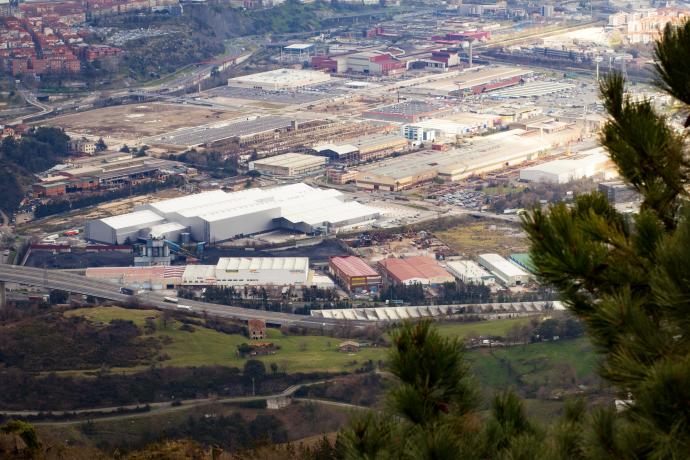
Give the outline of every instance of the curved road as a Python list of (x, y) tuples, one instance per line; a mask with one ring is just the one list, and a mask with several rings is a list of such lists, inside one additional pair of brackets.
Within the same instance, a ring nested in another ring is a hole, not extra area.
[[(71, 425), (82, 424), (85, 420), (108, 421), (139, 418), (143, 418), (160, 414), (180, 411), (211, 404), (237, 403), (264, 400), (280, 397), (292, 397), (296, 391), (302, 388), (329, 382), (338, 379), (331, 379), (292, 385), (279, 393), (269, 395), (243, 396), (216, 398), (203, 398), (184, 400), (180, 400), (178, 405), (171, 402), (160, 402), (148, 403), (150, 409), (143, 412), (117, 413), (121, 409), (135, 410), (145, 407), (147, 403), (100, 408), (69, 411), (37, 411), (33, 410), (23, 411), (0, 411), (0, 415), (7, 417), (16, 417), (21, 418), (50, 413), (54, 416), (59, 416), (75, 414), (85, 416), (69, 420), (45, 421), (32, 422), (36, 425)], [(371, 410), (371, 408), (343, 402), (309, 398), (292, 398), (296, 400), (346, 408)]]
[(67, 291), (73, 293), (87, 295), (123, 303), (136, 303), (164, 310), (177, 311), (189, 311), (217, 317), (238, 319), (246, 321), (252, 319), (261, 319), (271, 324), (280, 325), (294, 325), (314, 329), (330, 329), (338, 326), (347, 325), (351, 327), (366, 327), (371, 326), (373, 322), (327, 319), (315, 319), (309, 316), (244, 308), (240, 307), (216, 304), (185, 299), (180, 299), (180, 303), (191, 308), (182, 310), (177, 304), (165, 302), (163, 295), (149, 291), (131, 296), (120, 293), (120, 286), (106, 281), (91, 279), (81, 275), (61, 271), (1, 264), (0, 269), (0, 281)]

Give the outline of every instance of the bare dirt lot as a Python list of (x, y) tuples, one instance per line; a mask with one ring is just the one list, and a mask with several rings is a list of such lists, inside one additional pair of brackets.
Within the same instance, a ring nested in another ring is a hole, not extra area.
[(434, 232), (435, 236), (443, 241), (460, 254), (464, 256), (473, 257), (483, 253), (496, 252), (506, 256), (511, 253), (528, 252), (529, 244), (525, 233), (517, 226), (490, 222), (474, 221), (469, 220), (459, 225), (445, 230)]
[(177, 105), (153, 103), (142, 103), (102, 108), (81, 113), (61, 116), (47, 120), (43, 124), (58, 126), (69, 132), (86, 135), (130, 139), (158, 135), (183, 127), (199, 125), (235, 118), (240, 115), (240, 111), (229, 111)]

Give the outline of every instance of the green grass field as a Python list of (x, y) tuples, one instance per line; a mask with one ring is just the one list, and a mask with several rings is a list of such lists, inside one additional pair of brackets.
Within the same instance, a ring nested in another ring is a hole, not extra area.
[[(596, 357), (589, 342), (585, 338), (504, 348), (470, 350), (466, 356), (482, 386), (493, 389), (507, 388), (525, 384), (538, 386), (560, 382), (564, 385), (587, 378), (593, 374)], [(96, 307), (69, 311), (65, 315), (80, 315), (95, 323), (107, 323), (114, 319), (130, 320), (139, 326), (143, 326), (147, 318), (154, 318), (158, 328), (154, 335), (158, 337), (169, 336), (173, 342), (164, 345), (161, 351), (168, 359), (156, 361), (156, 365), (175, 367), (208, 366), (214, 365), (242, 367), (246, 360), (236, 355), (237, 345), (249, 341), (245, 336), (225, 334), (194, 325), (195, 332), (179, 331), (181, 323), (171, 319), (165, 326), (162, 313), (155, 310), (138, 310), (115, 307)], [(269, 329), (267, 340), (281, 347), (275, 355), (258, 357), (267, 364), (276, 363), (280, 370), (291, 373), (317, 371), (353, 371), (369, 360), (386, 360), (388, 352), (387, 348), (366, 348), (357, 353), (349, 354), (337, 351), (337, 347), (344, 339), (321, 336), (288, 336), (276, 329)], [(440, 333), (447, 337), (457, 337), (462, 340), (470, 334), (504, 336), (511, 327), (529, 322), (529, 317), (503, 320), (461, 323), (444, 323), (438, 325)], [(113, 370), (129, 372), (146, 369), (146, 364), (137, 367)]]
[(520, 384), (539, 386), (570, 386), (576, 383), (589, 382), (593, 377), (597, 361), (597, 357), (588, 339), (584, 338), (532, 344), (523, 346), (489, 349), (485, 348), (471, 352), (467, 355), (477, 377), (484, 385), (495, 389), (514, 387)]
[[(170, 358), (159, 362), (161, 366), (179, 367), (216, 365), (242, 367), (245, 360), (236, 355), (237, 345), (249, 341), (245, 336), (224, 334), (210, 329), (194, 326), (195, 332), (188, 332), (179, 330), (181, 323), (171, 320), (167, 326), (163, 324), (162, 313), (154, 310), (135, 310), (116, 307), (98, 307), (68, 311), (67, 315), (79, 315), (97, 323), (107, 323), (114, 319), (130, 320), (139, 326), (143, 326), (147, 317), (156, 317), (157, 329), (155, 336), (170, 336), (173, 342), (164, 346), (161, 352)], [(370, 359), (374, 360), (383, 359), (386, 350), (374, 348), (364, 349), (355, 354), (342, 353), (337, 350), (338, 345), (346, 339), (317, 336), (288, 336), (275, 329), (269, 329), (267, 340), (282, 348), (274, 355), (259, 357), (267, 364), (275, 362), (281, 370), (288, 372), (333, 371), (353, 371)], [(145, 369), (146, 365), (134, 368), (120, 369), (126, 371)]]
[(452, 337), (456, 337), (464, 339), (471, 335), (488, 336), (496, 336), (505, 337), (510, 329), (515, 326), (521, 326), (529, 323), (532, 318), (526, 317), (519, 318), (491, 321), (466, 322), (448, 323), (443, 323), (438, 325), (438, 330), (443, 336)]

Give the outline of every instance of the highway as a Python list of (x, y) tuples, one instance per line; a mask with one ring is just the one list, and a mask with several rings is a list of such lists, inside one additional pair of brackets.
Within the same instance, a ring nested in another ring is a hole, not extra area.
[(171, 311), (189, 311), (197, 313), (203, 313), (213, 317), (240, 319), (240, 320), (261, 319), (268, 323), (282, 326), (291, 325), (314, 329), (329, 329), (345, 325), (358, 328), (371, 326), (371, 322), (349, 321), (329, 319), (315, 319), (308, 316), (286, 313), (267, 311), (209, 303), (185, 299), (180, 299), (180, 304), (190, 306), (189, 310), (180, 308), (178, 304), (165, 302), (163, 295), (149, 291), (131, 296), (120, 293), (120, 286), (109, 282), (92, 279), (77, 274), (60, 271), (10, 265), (0, 265), (0, 281), (67, 291), (73, 293), (87, 295), (123, 303), (136, 304)]
[(13, 120), (8, 121), (7, 124), (10, 125), (20, 124), (24, 122), (25, 119), (31, 119), (35, 117), (39, 117), (47, 114), (52, 112), (54, 110), (52, 108), (38, 101), (35, 95), (28, 90), (19, 88), (19, 92), (22, 96), (29, 104), (34, 106), (38, 108), (39, 112), (30, 113), (22, 116)]

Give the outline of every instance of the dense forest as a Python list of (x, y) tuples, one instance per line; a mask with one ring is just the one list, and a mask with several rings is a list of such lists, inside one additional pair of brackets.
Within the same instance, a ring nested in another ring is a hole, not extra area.
[(18, 207), (24, 194), (24, 188), (33, 181), (32, 174), (49, 169), (67, 155), (69, 138), (61, 129), (49, 127), (40, 127), (31, 130), (24, 134), (20, 140), (16, 140), (12, 137), (5, 137), (0, 145), (0, 194), (3, 198), (0, 202), (0, 207), (4, 212), (13, 213)]
[(28, 371), (39, 372), (98, 368), (102, 366), (115, 367), (124, 367), (147, 363), (158, 353), (159, 345), (157, 339), (150, 337), (143, 338), (140, 329), (130, 321), (114, 320), (102, 327), (96, 327), (82, 317), (66, 317), (59, 313), (50, 313), (36, 318), (31, 318), (6, 326), (0, 326), (0, 364), (6, 368), (17, 368)]

